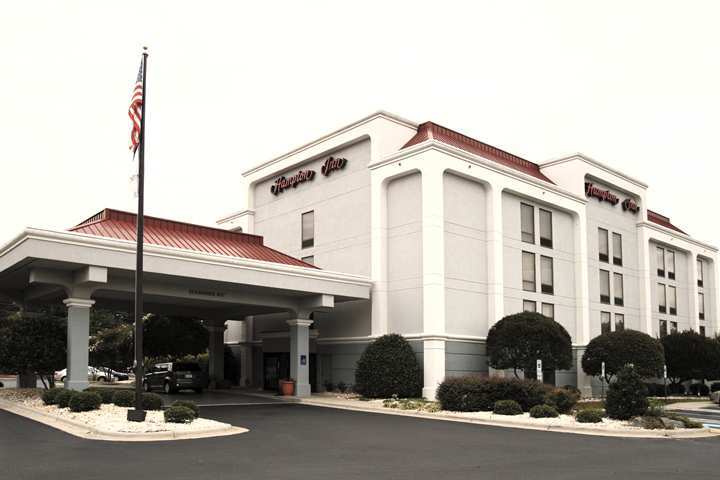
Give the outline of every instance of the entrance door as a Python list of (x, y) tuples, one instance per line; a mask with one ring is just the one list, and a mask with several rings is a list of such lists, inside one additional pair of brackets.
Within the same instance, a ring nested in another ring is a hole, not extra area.
[(289, 353), (284, 352), (280, 353), (266, 353), (263, 355), (264, 361), (264, 377), (263, 388), (266, 390), (277, 391), (279, 387), (279, 379), (288, 379), (290, 375), (289, 362)]

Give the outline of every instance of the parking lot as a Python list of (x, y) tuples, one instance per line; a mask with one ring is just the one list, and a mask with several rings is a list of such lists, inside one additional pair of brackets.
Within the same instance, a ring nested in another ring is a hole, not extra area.
[(202, 416), (248, 428), (250, 432), (236, 436), (166, 442), (138, 443), (105, 442), (81, 439), (24, 418), (0, 411), (0, 478), (17, 479), (57, 478), (123, 480), (128, 478), (221, 479), (373, 478), (377, 479), (534, 478), (572, 479), (619, 478), (713, 478), (720, 467), (720, 458), (709, 453), (720, 448), (719, 439), (677, 440), (626, 439), (554, 433), (484, 426), (341, 410), (280, 402), (273, 399), (219, 392), (202, 394), (180, 393), (172, 398), (193, 399), (201, 405)]

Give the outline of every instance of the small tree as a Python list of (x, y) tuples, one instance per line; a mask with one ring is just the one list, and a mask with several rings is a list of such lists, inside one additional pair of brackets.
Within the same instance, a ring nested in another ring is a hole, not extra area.
[(5, 317), (2, 321), (0, 327), (0, 371), (24, 375), (38, 375), (46, 388), (54, 386), (54, 372), (65, 367), (67, 338), (66, 319), (53, 313), (52, 308), (40, 308), (34, 311), (22, 311)]
[(602, 372), (602, 362), (605, 362), (605, 381), (609, 382), (625, 365), (632, 364), (636, 373), (643, 377), (656, 377), (662, 370), (665, 361), (662, 344), (657, 340), (641, 332), (627, 329), (625, 330), (605, 333), (591, 340), (582, 356), (582, 368), (586, 374), (600, 377)]
[(497, 369), (505, 369), (512, 368), (517, 378), (518, 370), (522, 370), (527, 377), (534, 373), (537, 359), (542, 360), (544, 369), (553, 370), (569, 369), (572, 365), (572, 349), (570, 335), (559, 323), (538, 313), (532, 312), (524, 312), (505, 317), (494, 325), (490, 330), (487, 337), (487, 350), (490, 366)]
[(421, 369), (410, 345), (403, 337), (397, 334), (389, 334), (380, 337), (370, 344), (367, 347), (358, 361), (355, 376), (355, 390), (362, 395), (369, 398), (388, 398), (394, 395), (407, 398), (420, 396), (422, 387)]
[(207, 330), (200, 319), (150, 314), (144, 321), (143, 330), (144, 354), (149, 357), (159, 357), (163, 356), (174, 357), (180, 357), (186, 355), (195, 355), (207, 351), (209, 335)]
[(99, 331), (99, 332), (91, 337), (89, 357), (92, 364), (97, 366), (101, 366), (117, 370), (123, 369), (132, 364), (134, 356), (134, 336), (133, 325), (122, 323)]
[(617, 379), (609, 387), (605, 404), (606, 410), (609, 417), (614, 419), (625, 420), (644, 414), (648, 408), (647, 389), (643, 382), (640, 374), (631, 366), (626, 366), (617, 371)]
[(720, 365), (720, 344), (715, 340), (708, 338), (690, 330), (679, 333), (674, 333), (667, 335), (661, 339), (668, 371), (668, 377), (675, 383), (696, 379), (701, 380), (718, 378)]

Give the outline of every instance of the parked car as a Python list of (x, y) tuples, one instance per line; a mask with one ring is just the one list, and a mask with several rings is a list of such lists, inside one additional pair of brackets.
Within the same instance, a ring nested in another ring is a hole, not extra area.
[(154, 389), (162, 389), (164, 393), (169, 394), (185, 389), (191, 389), (199, 393), (208, 386), (208, 375), (203, 371), (198, 363), (188, 362), (169, 362), (154, 364), (144, 376), (143, 383), (144, 390), (148, 392)]
[[(115, 380), (128, 380), (129, 377), (127, 373), (119, 372), (114, 370), (103, 368), (99, 368), (88, 366), (88, 380), (93, 381), (104, 382), (108, 381), (108, 372)], [(67, 368), (59, 371), (55, 372), (54, 376), (56, 381), (64, 382), (67, 372)]]

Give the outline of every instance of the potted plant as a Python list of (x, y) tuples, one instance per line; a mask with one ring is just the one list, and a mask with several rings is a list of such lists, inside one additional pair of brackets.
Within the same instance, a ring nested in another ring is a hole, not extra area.
[(286, 396), (291, 396), (294, 394), (295, 386), (295, 380), (291, 378), (283, 379), (279, 380), (279, 384), (281, 395)]

